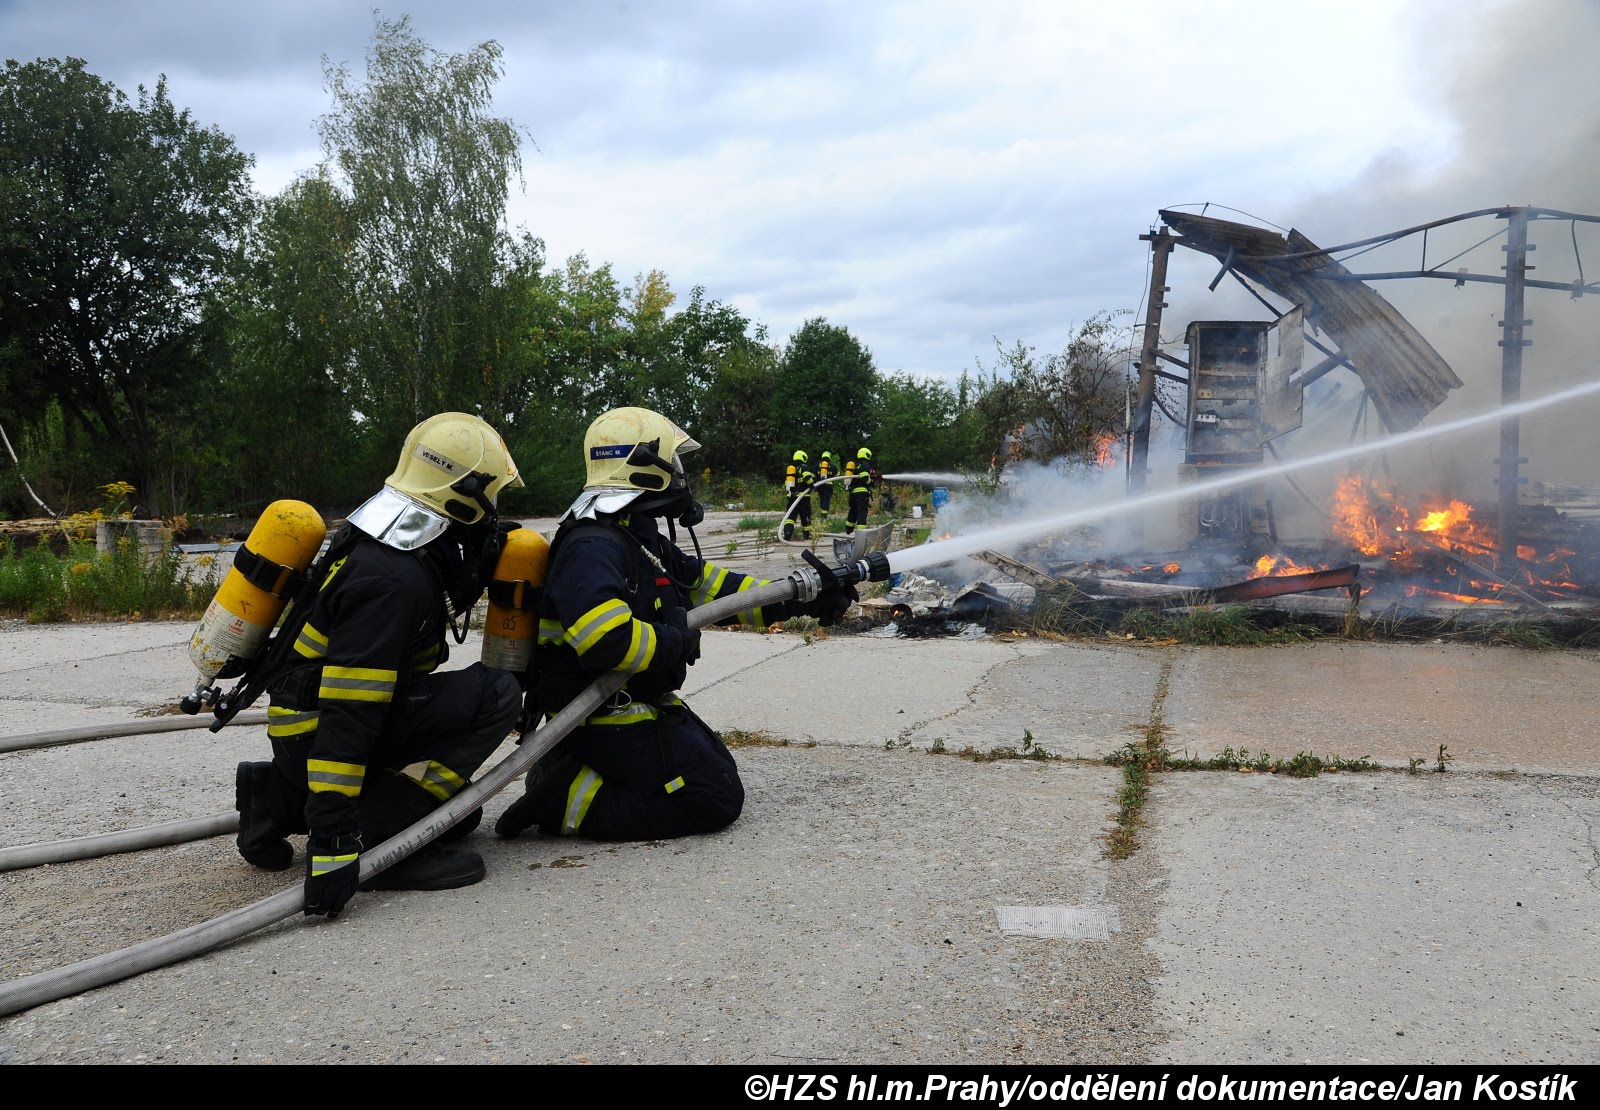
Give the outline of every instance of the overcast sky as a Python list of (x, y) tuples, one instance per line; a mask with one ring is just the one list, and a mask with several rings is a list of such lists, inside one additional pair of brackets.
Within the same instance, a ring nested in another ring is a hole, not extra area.
[[(511, 220), (546, 242), (554, 264), (582, 251), (624, 280), (660, 268), (681, 295), (694, 286), (737, 306), (781, 344), (806, 318), (847, 326), (871, 351), (879, 368), (948, 378), (993, 362), (995, 339), (1060, 351), (1076, 325), (1098, 311), (1142, 310), (1149, 250), (1139, 237), (1166, 206), (1210, 204), (1296, 228), (1326, 246), (1468, 209), (1509, 202), (1600, 212), (1593, 174), (1575, 184), (1528, 180), (1549, 139), (1570, 143), (1573, 117), (1590, 120), (1600, 7), (1595, 0), (468, 0), (377, 7), (385, 18), (411, 17), (416, 33), (437, 50), (455, 53), (492, 38), (505, 49), (495, 111), (525, 129), (525, 190), (512, 192)], [(277, 191), (322, 159), (313, 121), (329, 109), (323, 60), (347, 64), (358, 75), (373, 32), (373, 5), (338, 0), (0, 0), (0, 52), (6, 57), (76, 56), (131, 95), (136, 85), (167, 76), (172, 97), (254, 156), (257, 187)], [(1216, 264), (1181, 251), (1175, 262), (1168, 331), (1182, 335), (1180, 312), (1222, 318), (1258, 306), (1206, 290)], [(1568, 119), (1568, 134), (1515, 115), (1498, 86), (1510, 76)], [(1577, 162), (1595, 163), (1593, 129)]]

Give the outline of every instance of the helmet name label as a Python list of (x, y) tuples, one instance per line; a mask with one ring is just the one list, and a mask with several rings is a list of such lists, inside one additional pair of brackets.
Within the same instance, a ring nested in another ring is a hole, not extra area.
[(451, 475), (455, 475), (463, 469), (460, 465), (423, 445), (419, 444), (414, 452), (415, 457), (436, 467)]
[(591, 459), (625, 458), (631, 455), (636, 445), (632, 444), (616, 444), (614, 445), (604, 445), (591, 447), (589, 453)]

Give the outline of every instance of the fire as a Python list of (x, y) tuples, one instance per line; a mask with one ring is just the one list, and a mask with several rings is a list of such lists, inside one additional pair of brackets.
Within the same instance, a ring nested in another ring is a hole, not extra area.
[[(1406, 595), (1435, 597), (1458, 602), (1503, 604), (1518, 587), (1509, 585), (1513, 581), (1549, 595), (1575, 589), (1567, 559), (1575, 553), (1559, 546), (1542, 556), (1533, 544), (1518, 544), (1514, 558), (1500, 553), (1495, 526), (1474, 517), (1473, 505), (1455, 498), (1422, 498), (1413, 507), (1371, 478), (1350, 473), (1338, 483), (1332, 496), (1329, 515), (1331, 535), (1366, 556), (1385, 558), (1409, 574), (1421, 574), (1438, 565), (1437, 554), (1448, 551), (1476, 573), (1492, 567), (1482, 578), (1489, 580), (1468, 579), (1454, 566), (1447, 565), (1433, 587), (1424, 584), (1407, 587)], [(1258, 574), (1285, 573), (1264, 560), (1257, 564)], [(1528, 566), (1535, 562), (1549, 568), (1537, 573)], [(1465, 587), (1479, 592), (1472, 594), (1456, 592)]]
[(1095, 437), (1090, 453), (1093, 464), (1097, 467), (1104, 469), (1109, 468), (1117, 464), (1120, 444), (1120, 438), (1114, 433), (1107, 432)]
[(1329, 513), (1330, 527), (1333, 535), (1367, 556), (1394, 555), (1397, 545), (1402, 551), (1405, 545), (1396, 543), (1395, 533), (1404, 531), (1408, 515), (1407, 510), (1388, 492), (1379, 488), (1375, 482), (1353, 472), (1339, 482), (1333, 492)]
[(1250, 577), (1293, 575), (1312, 572), (1321, 568), (1299, 564), (1287, 556), (1264, 555), (1255, 562), (1256, 573)]
[[(1473, 518), (1473, 506), (1456, 498), (1445, 500), (1442, 508), (1423, 504), (1415, 513), (1392, 492), (1358, 474), (1349, 474), (1334, 489), (1329, 522), (1334, 535), (1364, 554), (1406, 562), (1422, 547), (1485, 553), (1495, 551), (1499, 545), (1493, 528)], [(1419, 533), (1426, 535), (1421, 545), (1413, 538)]]
[(1166, 574), (1170, 575), (1178, 573), (1181, 569), (1181, 565), (1175, 562), (1164, 565), (1162, 569)]

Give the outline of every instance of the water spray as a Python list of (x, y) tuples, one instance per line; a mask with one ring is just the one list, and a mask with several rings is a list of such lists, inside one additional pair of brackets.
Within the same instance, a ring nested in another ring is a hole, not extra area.
[(907, 571), (940, 564), (993, 547), (1003, 547), (1052, 532), (1173, 502), (1243, 486), (1299, 470), (1321, 466), (1529, 413), (1540, 409), (1600, 392), (1600, 381), (1587, 383), (1541, 398), (1527, 400), (1428, 428), (1420, 428), (1304, 458), (1246, 470), (1178, 487), (1072, 511), (1038, 520), (997, 527), (979, 534), (932, 542), (892, 553), (890, 561), (895, 571)]

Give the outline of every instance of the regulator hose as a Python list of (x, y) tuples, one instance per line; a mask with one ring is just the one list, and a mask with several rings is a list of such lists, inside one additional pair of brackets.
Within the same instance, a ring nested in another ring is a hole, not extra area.
[[(178, 932), (0, 985), (0, 1017), (12, 1014), (202, 954), (303, 910), (304, 890), (298, 883), (291, 889)], [(521, 744), (505, 759), (416, 824), (396, 835), (360, 857), (360, 880), (365, 881), (435, 839), (532, 766), (613, 694), (628, 677), (622, 672), (608, 672), (597, 678), (553, 719), (523, 735)], [(813, 600), (823, 587), (821, 575), (810, 567), (799, 568), (784, 578), (709, 602), (688, 611), (688, 625), (698, 629), (772, 603)], [(881, 552), (854, 563), (832, 568), (830, 577), (841, 584), (888, 578), (889, 562)]]

